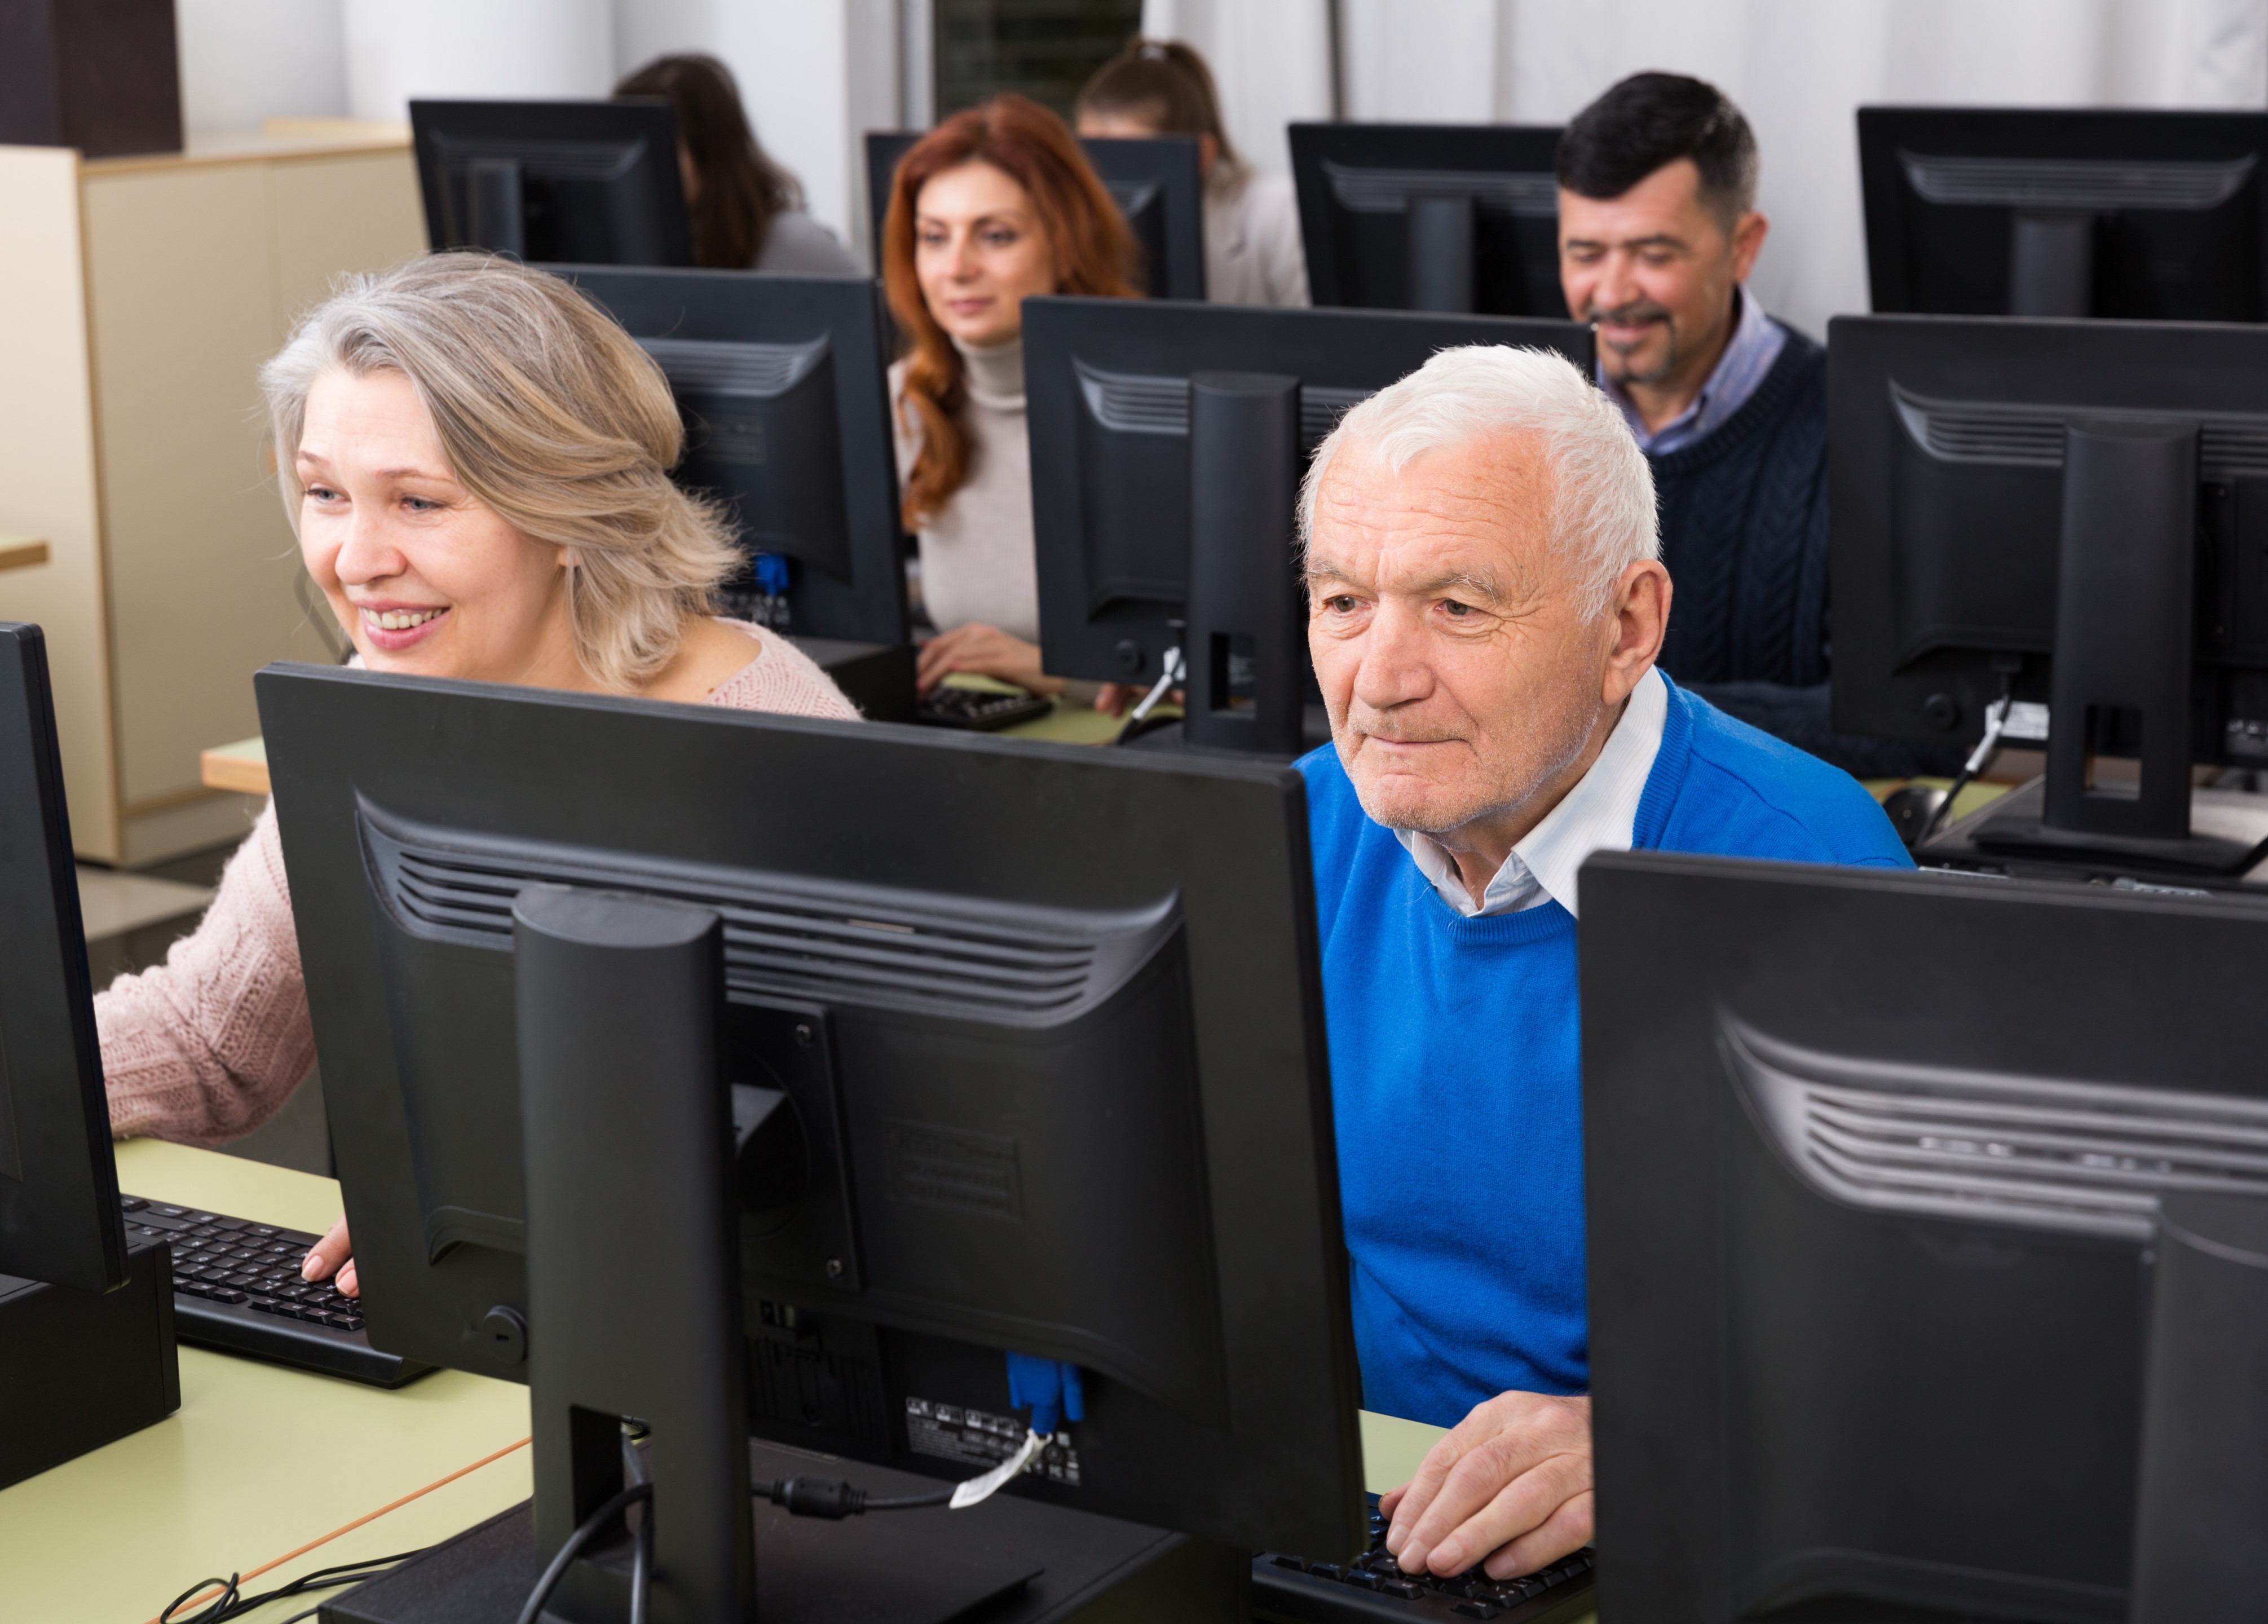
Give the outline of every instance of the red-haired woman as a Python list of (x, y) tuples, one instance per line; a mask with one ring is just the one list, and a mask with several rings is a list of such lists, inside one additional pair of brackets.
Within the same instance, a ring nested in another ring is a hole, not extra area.
[(1131, 297), (1136, 247), (1121, 216), (1059, 117), (1025, 98), (1005, 93), (942, 121), (901, 160), (884, 228), (884, 275), (890, 305), (908, 351), (890, 371), (904, 520), (918, 538), (924, 604), (940, 633), (920, 650), (917, 683), (924, 694), (953, 672), (986, 673), (1044, 694), (1067, 686), (1042, 673), (1022, 357), (1022, 299), (1038, 294)]

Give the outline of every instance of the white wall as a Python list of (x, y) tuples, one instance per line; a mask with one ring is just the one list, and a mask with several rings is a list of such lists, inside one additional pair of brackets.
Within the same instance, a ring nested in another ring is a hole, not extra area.
[(342, 0), (176, 0), (184, 122), (189, 132), (248, 129), (271, 116), (344, 116), (349, 107)]
[(356, 117), (404, 121), (409, 99), (418, 97), (569, 98), (605, 96), (614, 82), (614, 21), (612, 0), (343, 0), (350, 106)]

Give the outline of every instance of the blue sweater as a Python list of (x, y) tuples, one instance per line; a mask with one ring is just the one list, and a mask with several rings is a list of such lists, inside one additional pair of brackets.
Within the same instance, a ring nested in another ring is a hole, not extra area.
[[(1299, 762), (1307, 785), (1344, 1215), (1366, 1408), (1448, 1427), (1502, 1390), (1579, 1393), (1588, 1386), (1575, 919), (1556, 901), (1493, 917), (1464, 919), (1441, 900), (1393, 833), (1366, 816), (1335, 752), (1327, 746)], [(1635, 816), (1635, 848), (1883, 867), (1911, 866), (1889, 821), (1866, 791), (1845, 775), (1730, 717), (1671, 685), (1663, 740)]]

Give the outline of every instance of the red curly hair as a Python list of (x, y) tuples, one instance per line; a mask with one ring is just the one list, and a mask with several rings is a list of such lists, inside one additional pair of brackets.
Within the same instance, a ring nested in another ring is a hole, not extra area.
[(923, 444), (905, 482), (901, 514), (909, 530), (938, 513), (969, 474), (969, 444), (958, 418), (967, 393), (962, 359), (928, 308), (916, 275), (915, 209), (921, 190), (932, 177), (970, 162), (986, 162), (1016, 181), (1028, 195), (1056, 258), (1057, 294), (1135, 298), (1138, 247), (1122, 216), (1064, 122), (1056, 114), (1021, 95), (1004, 93), (945, 120), (909, 151), (897, 166), (883, 231), (884, 278), (889, 305), (903, 341), (906, 359), (902, 409), (918, 418)]

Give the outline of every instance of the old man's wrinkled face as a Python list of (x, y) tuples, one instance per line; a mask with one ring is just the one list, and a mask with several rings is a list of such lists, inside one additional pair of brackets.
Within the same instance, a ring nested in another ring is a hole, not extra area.
[(1357, 444), (1340, 450), (1318, 486), (1307, 567), (1310, 652), (1329, 711), (1336, 750), (1367, 815), (1383, 826), (1440, 834), (1535, 805), (1538, 817), (1578, 775), (1600, 731), (1602, 704), (1618, 705), (1628, 691), (1602, 693), (1617, 636), (1615, 614), (1595, 614), (1572, 564), (1550, 545), (1553, 477), (1534, 440), (1498, 436), (1419, 454), (1396, 474)]

